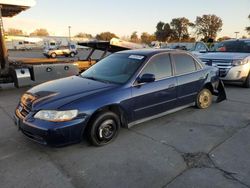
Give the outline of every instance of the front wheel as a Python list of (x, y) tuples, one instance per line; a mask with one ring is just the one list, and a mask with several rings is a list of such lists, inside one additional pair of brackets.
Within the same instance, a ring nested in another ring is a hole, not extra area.
[(200, 109), (205, 109), (209, 107), (212, 103), (212, 94), (210, 90), (205, 88), (201, 90), (197, 96), (196, 102), (196, 106)]
[(119, 116), (116, 114), (112, 112), (102, 112), (104, 113), (97, 114), (96, 118), (92, 121), (88, 130), (88, 136), (91, 143), (96, 146), (102, 146), (107, 144), (111, 142), (117, 137), (119, 129), (120, 129), (120, 123)]

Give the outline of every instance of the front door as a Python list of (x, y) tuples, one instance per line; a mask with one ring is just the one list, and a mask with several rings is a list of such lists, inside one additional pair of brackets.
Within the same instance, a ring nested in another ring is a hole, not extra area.
[(135, 83), (132, 89), (133, 106), (133, 110), (134, 120), (138, 120), (146, 118), (161, 113), (170, 109), (174, 108), (176, 104), (177, 91), (176, 90), (177, 81), (175, 77), (173, 77), (173, 71), (171, 62), (170, 57), (168, 53), (158, 55), (154, 56), (147, 64), (145, 68), (141, 72), (140, 76), (147, 73), (154, 74), (156, 79), (154, 82), (138, 84), (139, 83)]

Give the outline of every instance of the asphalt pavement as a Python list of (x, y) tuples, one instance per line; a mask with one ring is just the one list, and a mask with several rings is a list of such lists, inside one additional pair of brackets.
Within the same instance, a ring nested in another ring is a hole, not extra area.
[(230, 85), (225, 87), (229, 99), (221, 103), (214, 103), (209, 109), (201, 110), (193, 107), (135, 126), (130, 129), (121, 129), (120, 134), (114, 142), (104, 147), (93, 147), (85, 140), (81, 143), (59, 148), (53, 148), (40, 145), (29, 140), (17, 129), (13, 122), (13, 113), (20, 97), (28, 88), (15, 89), (11, 87), (3, 87), (0, 92), (0, 188), (25, 188), (41, 187), (55, 188), (68, 187), (83, 188), (88, 187), (117, 188), (134, 188), (152, 188), (157, 187), (191, 188), (195, 187), (200, 188), (231, 188), (250, 187), (250, 94), (250, 90), (236, 86)]

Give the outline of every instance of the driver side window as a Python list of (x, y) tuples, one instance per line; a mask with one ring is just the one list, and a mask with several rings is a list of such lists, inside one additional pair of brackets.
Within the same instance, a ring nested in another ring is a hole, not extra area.
[(172, 67), (169, 54), (162, 54), (154, 57), (148, 62), (146, 66), (143, 70), (141, 74), (142, 75), (147, 73), (152, 74), (154, 74), (156, 79), (157, 80), (172, 76)]

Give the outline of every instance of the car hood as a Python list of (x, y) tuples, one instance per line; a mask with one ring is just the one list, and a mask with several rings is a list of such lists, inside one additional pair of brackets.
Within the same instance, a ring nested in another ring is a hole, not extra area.
[(69, 77), (52, 81), (47, 82), (43, 84), (36, 86), (31, 89), (27, 91), (27, 96), (31, 95), (32, 99), (32, 108), (33, 110), (41, 108), (45, 105), (49, 108), (59, 108), (59, 107), (71, 102), (79, 99), (83, 97), (88, 96), (116, 87), (116, 85), (87, 79), (79, 76), (71, 76), (73, 77)]
[(199, 58), (204, 59), (217, 59), (232, 60), (238, 60), (243, 59), (249, 56), (250, 56), (250, 54), (248, 53), (238, 53), (222, 52), (210, 52), (199, 56)]

